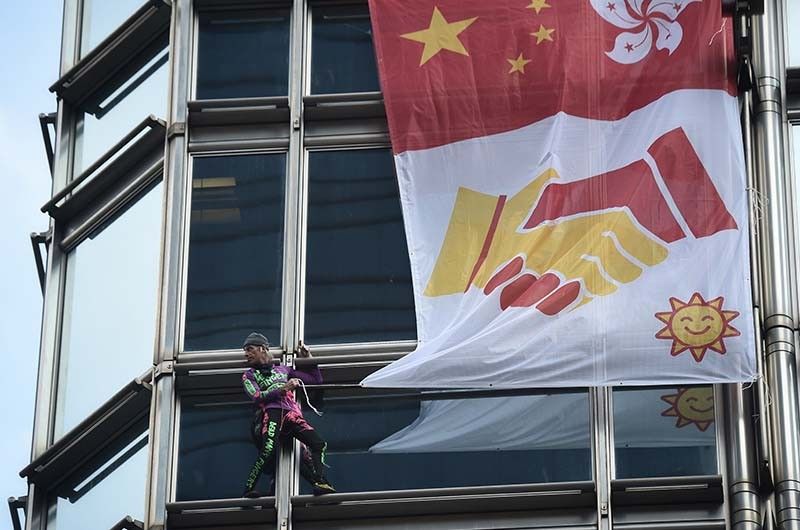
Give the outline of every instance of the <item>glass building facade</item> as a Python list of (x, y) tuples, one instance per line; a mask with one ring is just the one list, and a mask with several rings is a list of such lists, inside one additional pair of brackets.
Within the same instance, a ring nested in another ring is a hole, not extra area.
[[(42, 208), (51, 216), (32, 459), (22, 473), (30, 483), (22, 525), (27, 530), (179, 529), (298, 530), (387, 528), (408, 529), (645, 529), (800, 528), (800, 442), (795, 351), (798, 334), (798, 220), (800, 157), (800, 65), (800, 5), (795, 1), (766, 0), (762, 13), (756, 2), (723, 3), (738, 37), (740, 87), (741, 112), (752, 203), (752, 249), (761, 378), (755, 384), (684, 387), (535, 389), (507, 391), (374, 390), (358, 386), (363, 377), (414, 350), (417, 336), (408, 252), (366, 0), (64, 0), (61, 73), (52, 89), (58, 96), (52, 200)], [(328, 474), (338, 493), (316, 498), (300, 474), (302, 450), (297, 442), (280, 445), (273, 482), (262, 478), (263, 498), (242, 499), (247, 472), (258, 454), (249, 435), (253, 412), (241, 387), (243, 337), (255, 329), (270, 337), (278, 363), (299, 368), (319, 364), (325, 382), (308, 387), (308, 400), (324, 415), (305, 414), (328, 443)], [(314, 361), (296, 356), (299, 341), (309, 344)]]

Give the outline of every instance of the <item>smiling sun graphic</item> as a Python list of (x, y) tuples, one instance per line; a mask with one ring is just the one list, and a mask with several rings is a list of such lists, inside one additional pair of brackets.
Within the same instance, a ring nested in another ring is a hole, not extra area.
[(696, 387), (692, 388), (678, 388), (677, 393), (661, 396), (662, 400), (672, 405), (660, 415), (677, 417), (676, 427), (681, 428), (690, 424), (695, 424), (699, 430), (705, 432), (714, 420), (714, 408), (713, 389), (709, 387)]
[(655, 317), (667, 325), (655, 335), (655, 338), (672, 340), (671, 355), (676, 356), (689, 349), (696, 362), (701, 362), (709, 349), (721, 354), (725, 354), (726, 350), (723, 340), (726, 337), (740, 336), (740, 332), (729, 323), (738, 316), (740, 312), (723, 310), (722, 306), (724, 301), (722, 296), (706, 302), (700, 294), (695, 292), (687, 303), (674, 297), (670, 298), (671, 311), (655, 313)]

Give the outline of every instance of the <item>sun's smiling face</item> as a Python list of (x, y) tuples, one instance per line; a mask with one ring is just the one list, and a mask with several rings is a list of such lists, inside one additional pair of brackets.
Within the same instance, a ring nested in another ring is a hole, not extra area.
[(714, 420), (714, 400), (712, 387), (694, 387), (692, 388), (679, 388), (675, 394), (661, 396), (662, 400), (670, 404), (670, 408), (662, 412), (662, 416), (677, 417), (676, 427), (681, 428), (692, 423), (701, 431), (705, 431)]
[(729, 323), (740, 314), (736, 311), (725, 311), (722, 306), (724, 299), (720, 297), (706, 302), (699, 293), (694, 293), (688, 302), (684, 302), (676, 298), (670, 298), (671, 311), (656, 313), (656, 317), (666, 325), (656, 334), (656, 338), (673, 340), (671, 355), (676, 356), (684, 351), (689, 350), (696, 361), (701, 362), (709, 349), (721, 354), (726, 352), (723, 338), (737, 336), (741, 334)]
[(725, 321), (723, 315), (716, 308), (706, 305), (688, 305), (677, 310), (671, 320), (670, 327), (673, 336), (681, 342), (691, 347), (700, 347), (712, 344), (720, 338), (725, 327)]

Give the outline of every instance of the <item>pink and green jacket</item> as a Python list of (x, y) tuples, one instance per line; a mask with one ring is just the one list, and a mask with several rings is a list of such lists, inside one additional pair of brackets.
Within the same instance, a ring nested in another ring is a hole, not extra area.
[(279, 408), (301, 414), (301, 408), (296, 400), (294, 391), (284, 392), (282, 388), (290, 378), (300, 379), (304, 384), (321, 384), (322, 376), (317, 366), (305, 371), (281, 365), (263, 365), (257, 368), (249, 368), (242, 374), (242, 383), (245, 391), (250, 399), (263, 410), (274, 408)]

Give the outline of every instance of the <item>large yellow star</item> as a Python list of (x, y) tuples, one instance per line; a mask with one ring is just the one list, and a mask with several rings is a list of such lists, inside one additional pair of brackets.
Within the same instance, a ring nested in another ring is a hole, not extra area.
[(457, 36), (474, 22), (478, 17), (448, 23), (438, 8), (434, 7), (429, 27), (426, 29), (401, 35), (404, 38), (425, 44), (420, 63), (420, 67), (443, 49), (451, 51), (467, 56), (469, 55), (467, 51)]
[(542, 9), (551, 7), (546, 0), (531, 0), (531, 4), (527, 6), (527, 8), (535, 10), (537, 15)]
[(535, 32), (530, 35), (537, 37), (537, 45), (546, 40), (553, 42), (552, 34), (555, 30), (555, 28), (548, 29), (544, 27), (541, 23), (539, 29)]
[(515, 59), (506, 59), (511, 64), (511, 68), (508, 73), (511, 74), (515, 72), (519, 72), (524, 74), (524, 66), (532, 61), (524, 58), (522, 53)]

